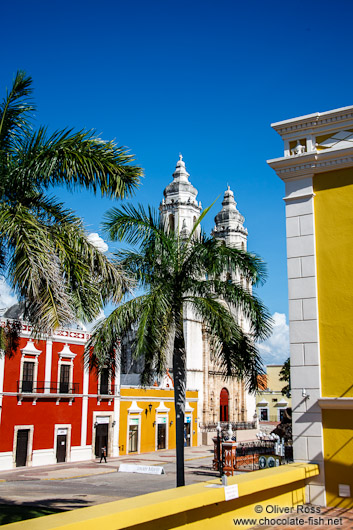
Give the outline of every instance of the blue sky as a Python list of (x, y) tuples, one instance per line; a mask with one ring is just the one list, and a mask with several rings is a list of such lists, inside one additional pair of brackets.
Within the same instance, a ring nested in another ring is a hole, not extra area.
[[(258, 292), (278, 321), (278, 340), (268, 345), (267, 360), (274, 362), (285, 356), (287, 330), (283, 315), (288, 315), (283, 184), (266, 164), (266, 160), (283, 154), (282, 140), (270, 127), (271, 122), (352, 104), (352, 55), (353, 49), (352, 28), (353, 0), (322, 1), (312, 0), (305, 3), (265, 2), (258, 0), (246, 3), (228, 0), (210, 1), (135, 0), (130, 2), (115, 0), (69, 2), (65, 0), (48, 2), (19, 0), (2, 6), (2, 57), (0, 63), (1, 90), (10, 85), (16, 70), (23, 69), (34, 78), (37, 124), (46, 124), (51, 131), (65, 127), (96, 129), (101, 138), (128, 146), (146, 175), (133, 201), (158, 206), (164, 189), (171, 180), (179, 152), (183, 154), (190, 179), (199, 192), (198, 198), (206, 207), (230, 185), (249, 232), (248, 248), (263, 257), (268, 266), (268, 282)], [(104, 213), (113, 203), (83, 192), (72, 194), (57, 189), (57, 194), (84, 219), (88, 232), (97, 232)], [(220, 197), (204, 225), (205, 230), (212, 229), (214, 216), (222, 206)]]

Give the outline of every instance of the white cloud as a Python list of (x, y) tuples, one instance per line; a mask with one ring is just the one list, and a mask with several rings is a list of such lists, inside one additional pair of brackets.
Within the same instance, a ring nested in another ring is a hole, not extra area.
[(108, 250), (108, 246), (106, 242), (100, 237), (98, 233), (90, 233), (87, 238), (97, 249), (104, 253), (105, 252)]
[(9, 285), (8, 285), (3, 277), (0, 277), (0, 314), (5, 310), (7, 309), (18, 302), (17, 298), (13, 293)]
[(277, 312), (272, 315), (273, 323), (273, 329), (272, 334), (268, 339), (263, 342), (258, 344), (258, 347), (262, 356), (264, 364), (282, 364), (289, 356), (289, 327), (286, 321), (286, 315)]

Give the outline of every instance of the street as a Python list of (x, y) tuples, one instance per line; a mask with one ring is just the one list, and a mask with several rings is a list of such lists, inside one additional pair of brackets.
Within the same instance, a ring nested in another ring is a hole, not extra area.
[[(0, 472), (0, 504), (17, 504), (38, 505), (66, 509), (73, 509), (122, 499), (166, 489), (174, 488), (176, 483), (175, 460), (175, 450), (166, 450), (153, 453), (137, 454), (108, 459), (108, 463), (91, 462), (67, 463), (52, 466), (28, 468), (19, 468), (9, 471)], [(213, 447), (196, 447), (194, 448), (185, 448), (185, 480), (187, 485), (217, 478), (219, 474), (212, 470)], [(149, 466), (163, 466), (165, 474), (159, 475), (117, 472), (118, 468), (121, 463), (135, 464)]]

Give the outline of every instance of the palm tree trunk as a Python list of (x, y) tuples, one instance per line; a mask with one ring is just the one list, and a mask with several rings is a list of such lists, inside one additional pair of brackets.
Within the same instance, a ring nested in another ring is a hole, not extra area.
[(183, 320), (181, 316), (176, 324), (176, 330), (174, 342), (173, 359), (174, 393), (174, 397), (176, 421), (176, 461), (177, 487), (185, 485), (184, 468), (184, 420), (185, 412), (186, 390), (186, 352), (183, 331)]

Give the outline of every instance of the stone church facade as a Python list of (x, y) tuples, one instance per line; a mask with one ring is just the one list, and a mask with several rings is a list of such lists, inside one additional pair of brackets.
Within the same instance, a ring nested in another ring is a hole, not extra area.
[[(255, 396), (248, 393), (243, 383), (231, 378), (225, 379), (219, 368), (212, 359), (207, 333), (200, 318), (195, 315), (190, 307), (185, 308), (184, 329), (186, 341), (187, 359), (187, 389), (199, 390), (199, 416), (198, 420), (200, 424), (208, 424), (220, 421), (233, 422), (253, 421), (255, 412)], [(164, 196), (159, 208), (161, 217), (172, 229), (180, 231), (181, 235), (187, 236), (191, 231), (202, 210), (201, 202), (196, 201), (198, 192), (188, 179), (190, 178), (181, 155), (173, 175), (173, 181), (164, 189)], [(233, 193), (229, 188), (225, 191), (221, 211), (215, 216), (215, 226), (211, 235), (225, 244), (246, 250), (248, 233), (244, 225), (244, 218), (237, 209)], [(237, 317), (242, 327), (246, 329), (247, 324), (242, 315), (238, 313)], [(229, 279), (239, 281), (245, 281), (241, 277), (232, 275)], [(230, 274), (225, 271), (225, 277)]]

